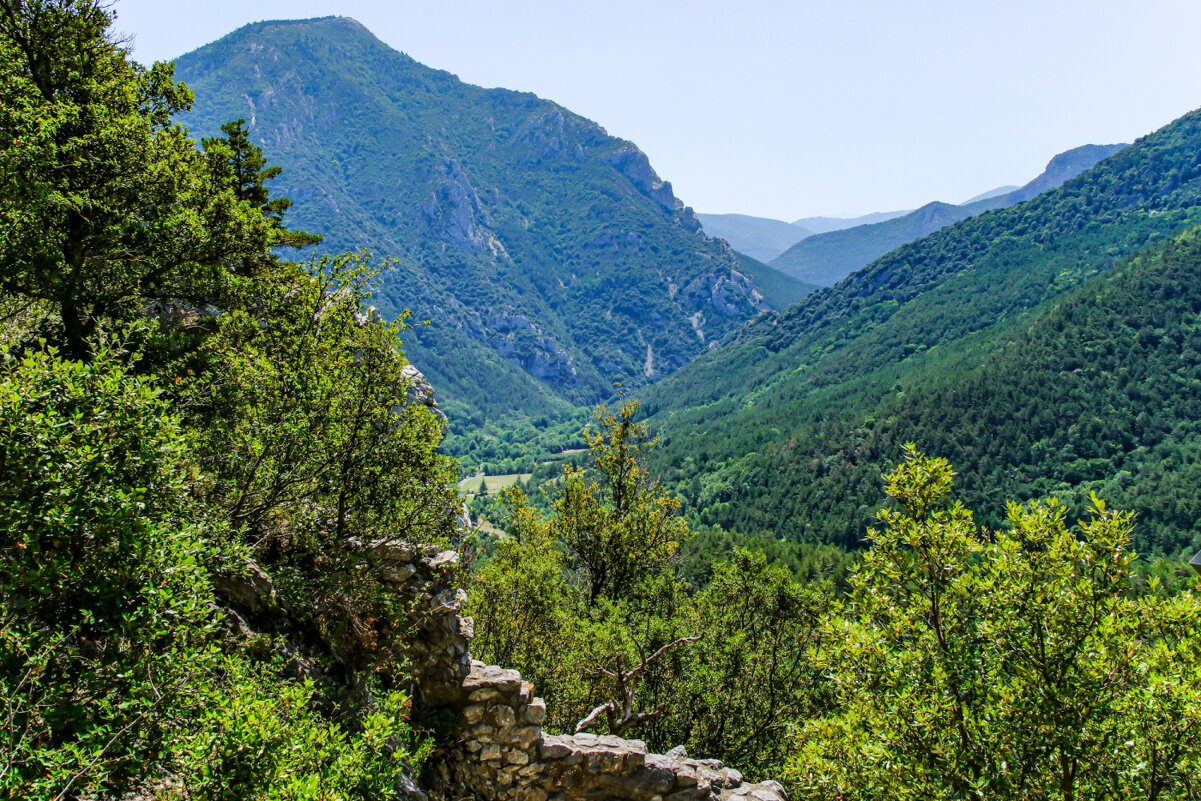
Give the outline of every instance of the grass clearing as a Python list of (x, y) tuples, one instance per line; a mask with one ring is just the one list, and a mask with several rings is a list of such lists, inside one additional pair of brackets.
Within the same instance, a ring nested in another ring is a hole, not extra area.
[(528, 481), (531, 477), (532, 473), (493, 475), (488, 476), (478, 475), (464, 479), (459, 482), (460, 491), (465, 494), (474, 495), (478, 494), (481, 480), (486, 484), (488, 495), (493, 495), (519, 481)]

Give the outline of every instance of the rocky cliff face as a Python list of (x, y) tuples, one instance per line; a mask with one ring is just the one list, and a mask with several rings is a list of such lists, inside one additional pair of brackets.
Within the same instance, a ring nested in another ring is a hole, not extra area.
[[(739, 259), (722, 242), (704, 236), (697, 219), (634, 144), (612, 137), (599, 125), (531, 94), (470, 86), (390, 49), (351, 19), (256, 23), (177, 60), (177, 75), (196, 91), (197, 105), (185, 121), (198, 136), (215, 134), (220, 123), (243, 116), (269, 160), (285, 169), (272, 190), (294, 200), (289, 223), (322, 234), (327, 251), (364, 248), (399, 262), (382, 276), (375, 302), (389, 317), (406, 309), (431, 324), (406, 336), (408, 353), (437, 381), (445, 397), (490, 413), (518, 407), (532, 413), (548, 396), (586, 404), (608, 397), (616, 380), (629, 389), (653, 381), (686, 363), (767, 307), (752, 280), (738, 273)], [(482, 386), (485, 373), (507, 381), (507, 390)], [(698, 313), (705, 321), (705, 344), (699, 341), (691, 321)], [(646, 370), (647, 347), (653, 351), (654, 370)]]

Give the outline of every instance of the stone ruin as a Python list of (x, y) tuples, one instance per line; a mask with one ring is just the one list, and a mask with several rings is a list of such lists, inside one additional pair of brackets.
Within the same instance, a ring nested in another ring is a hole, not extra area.
[(471, 660), (468, 648), (473, 622), (457, 614), (467, 596), (455, 583), (459, 557), (455, 551), (419, 550), (404, 546), (375, 548), (383, 579), (428, 605), (413, 612), (416, 630), (410, 655), (414, 677), (413, 698), (416, 717), (429, 716), (446, 709), (454, 713), (449, 741), (442, 744), (424, 771), (428, 795), (412, 788), (409, 795), (439, 801), (600, 801), (605, 798), (626, 801), (787, 801), (783, 788), (776, 782), (746, 783), (740, 773), (716, 760), (690, 758), (681, 746), (663, 755), (649, 753), (644, 742), (596, 734), (553, 735), (543, 729), (547, 706), (517, 672)]

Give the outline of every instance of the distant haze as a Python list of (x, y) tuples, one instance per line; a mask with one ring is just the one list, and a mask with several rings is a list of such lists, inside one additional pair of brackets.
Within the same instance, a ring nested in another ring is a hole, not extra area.
[(584, 4), (518, 0), (510, 3), (391, 0), (261, 0), (255, 3), (214, 0), (204, 3), (119, 0), (117, 29), (134, 36), (135, 56), (142, 62), (176, 57), (253, 20), (342, 14), (354, 17), (395, 48), (472, 83), (534, 92), (602, 124), (613, 134), (636, 142), (686, 203), (707, 212), (735, 212), (787, 220), (811, 216), (850, 216), (883, 210), (915, 208), (934, 199), (953, 203), (1000, 185), (1023, 184), (1040, 172), (1049, 155), (1088, 142), (1130, 141), (1201, 105), (1201, 5), (1193, 0), (1147, 0), (1143, 2), (1043, 0), (914, 0), (904, 3), (833, 0), (809, 2), (615, 2)]

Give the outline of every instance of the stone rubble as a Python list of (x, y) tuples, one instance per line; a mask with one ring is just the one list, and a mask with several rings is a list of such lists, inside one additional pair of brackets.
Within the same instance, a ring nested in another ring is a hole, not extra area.
[(434, 801), (601, 801), (606, 798), (627, 801), (787, 801), (783, 788), (777, 782), (745, 783), (740, 772), (713, 759), (691, 759), (681, 746), (664, 755), (649, 753), (644, 742), (597, 734), (552, 735), (543, 730), (547, 707), (518, 672), (472, 660), (467, 652), (473, 622), (456, 614), (466, 597), (462, 591), (449, 589), (458, 558), (454, 552), (428, 553), (396, 570), (419, 577), (429, 587), (431, 614), (414, 639), (415, 695), (420, 709), (448, 708), (455, 713), (451, 742), (443, 746), (424, 777)]

